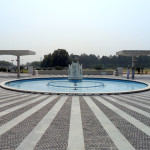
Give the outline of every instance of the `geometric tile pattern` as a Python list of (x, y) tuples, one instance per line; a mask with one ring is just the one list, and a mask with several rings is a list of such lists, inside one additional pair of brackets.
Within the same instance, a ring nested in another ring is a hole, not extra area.
[(79, 150), (83, 149), (90, 150), (115, 150), (119, 149), (126, 150), (134, 149), (139, 150), (150, 150), (150, 91), (139, 93), (120, 95), (83, 96), (74, 96), (48, 95), (24, 93), (10, 91), (0, 88), (0, 150), (64, 150), (68, 149), (75, 150)]

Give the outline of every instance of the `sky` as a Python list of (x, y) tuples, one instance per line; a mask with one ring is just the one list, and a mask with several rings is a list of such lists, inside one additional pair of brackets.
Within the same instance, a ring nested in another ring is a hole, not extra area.
[[(70, 55), (72, 53), (80, 56), (81, 53), (92, 54), (103, 56), (115, 55), (117, 51), (124, 50), (150, 50), (150, 0), (0, 0), (0, 50), (31, 50), (36, 52), (36, 56), (25, 56), (21, 57), (21, 63), (25, 64), (26, 62), (39, 61), (47, 54), (51, 53), (55, 50), (60, 49), (66, 49)], [(7, 56), (1, 55), (0, 60), (10, 61), (17, 59), (13, 56)]]

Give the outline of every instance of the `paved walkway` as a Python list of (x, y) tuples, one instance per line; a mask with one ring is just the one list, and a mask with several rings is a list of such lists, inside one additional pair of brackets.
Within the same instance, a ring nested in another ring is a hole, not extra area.
[[(68, 150), (118, 150), (150, 150), (150, 91), (135, 94), (91, 96), (71, 96), (49, 95), (22, 93), (10, 91), (0, 88), (0, 150)], [(8, 79), (15, 78), (13, 74), (0, 74), (0, 82)], [(150, 82), (150, 75), (140, 76), (135, 77), (146, 82)]]

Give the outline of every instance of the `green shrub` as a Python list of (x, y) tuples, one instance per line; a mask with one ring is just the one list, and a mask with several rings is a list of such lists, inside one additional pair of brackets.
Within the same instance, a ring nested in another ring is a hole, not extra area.
[(63, 70), (64, 67), (58, 66), (56, 66), (55, 69), (58, 70)]

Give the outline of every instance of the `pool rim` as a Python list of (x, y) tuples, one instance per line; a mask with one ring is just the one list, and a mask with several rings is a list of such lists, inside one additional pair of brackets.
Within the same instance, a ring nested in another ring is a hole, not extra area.
[(4, 81), (0, 83), (0, 87), (1, 87), (8, 90), (19, 92), (28, 93), (39, 94), (56, 95), (85, 95), (91, 96), (94, 95), (115, 95), (124, 94), (137, 93), (146, 91), (150, 90), (150, 83), (147, 83), (143, 81), (136, 80), (115, 78), (101, 77), (85, 77), (85, 79), (105, 79), (116, 80), (127, 81), (139, 83), (146, 84), (147, 86), (147, 87), (140, 89), (136, 90), (124, 91), (106, 92), (75, 92), (77, 93), (69, 92), (60, 92), (48, 91), (50, 92), (46, 91), (35, 91), (19, 89), (10, 87), (5, 84), (7, 83), (17, 81), (24, 80), (41, 79), (56, 78), (54, 79), (60, 78), (58, 79), (63, 78), (67, 78), (65, 77), (34, 77), (32, 78), (27, 78), (15, 79)]

